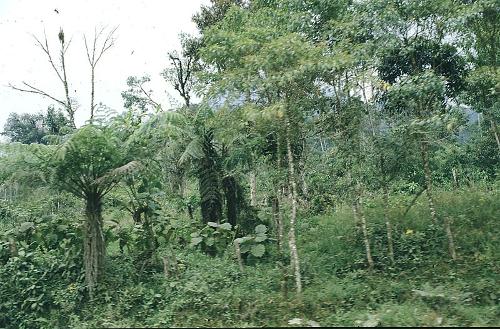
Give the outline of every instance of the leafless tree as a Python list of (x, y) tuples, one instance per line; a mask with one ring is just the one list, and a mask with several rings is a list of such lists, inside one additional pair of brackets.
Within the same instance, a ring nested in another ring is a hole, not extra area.
[(94, 119), (95, 103), (95, 69), (97, 65), (103, 54), (113, 46), (116, 40), (115, 33), (118, 27), (113, 28), (106, 36), (103, 41), (101, 45), (99, 45), (99, 41), (103, 35), (105, 28), (105, 26), (98, 30), (96, 27), (94, 30), (94, 35), (93, 40), (90, 46), (85, 35), (84, 36), (84, 41), (86, 50), (87, 58), (91, 68), (91, 92), (90, 115), (90, 123), (92, 123)]
[(181, 56), (175, 51), (168, 54), (172, 68), (166, 69), (163, 73), (164, 78), (169, 82), (170, 82), (175, 89), (185, 101), (186, 107), (190, 107), (190, 94), (192, 86), (192, 74), (195, 57), (189, 54), (186, 56)]
[(22, 83), (25, 87), (20, 87), (9, 84), (12, 89), (24, 92), (38, 94), (51, 99), (63, 106), (69, 116), (69, 120), (72, 126), (76, 127), (74, 118), (75, 108), (69, 94), (68, 80), (67, 76), (65, 60), (65, 56), (71, 42), (66, 43), (63, 29), (61, 28), (58, 34), (58, 38), (60, 43), (59, 60), (59, 67), (55, 62), (50, 51), (46, 34), (44, 30), (44, 43), (34, 35), (33, 36), (37, 44), (47, 56), (50, 64), (57, 75), (63, 86), (65, 95), (65, 99), (60, 99), (33, 85), (24, 81)]

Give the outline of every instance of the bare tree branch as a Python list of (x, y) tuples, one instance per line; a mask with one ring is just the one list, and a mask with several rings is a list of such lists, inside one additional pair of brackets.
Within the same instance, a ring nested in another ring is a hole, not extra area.
[(171, 77), (170, 80), (174, 88), (178, 91), (180, 95), (185, 101), (186, 106), (189, 107), (190, 105), (190, 90), (191, 92), (190, 79), (192, 70), (191, 65), (193, 60), (193, 56), (187, 56), (187, 59), (184, 59), (184, 63), (180, 56), (178, 56), (176, 52), (172, 52), (168, 54), (172, 65), (173, 65), (175, 73), (175, 78)]
[(59, 71), (55, 65), (49, 50), (49, 47), (47, 38), (45, 30), (44, 31), (44, 45), (33, 33), (32, 35), (38, 44), (39, 47), (45, 52), (48, 57), (50, 63), (57, 75), (61, 82), (63, 82), (63, 79)]
[(147, 97), (151, 104), (152, 104), (156, 107), (160, 106), (160, 104), (155, 101), (151, 98), (150, 93), (147, 92), (143, 87), (143, 83), (141, 83), (140, 82), (139, 87), (146, 97)]
[(102, 46), (102, 48), (95, 62), (97, 64), (104, 53), (113, 46), (116, 40), (115, 36), (114, 38), (114, 33), (115, 33), (118, 27), (118, 26), (111, 30), (110, 32), (107, 36)]
[(72, 102), (70, 98), (65, 64), (65, 54), (71, 42), (71, 39), (66, 45), (64, 41), (64, 33), (61, 27), (58, 35), (61, 46), (59, 59), (61, 64), (60, 68), (57, 67), (52, 57), (49, 46), (45, 30), (44, 31), (44, 37), (43, 42), (33, 34), (32, 35), (38, 45), (47, 56), (50, 64), (61, 82), (64, 88), (66, 101), (57, 98), (38, 88), (23, 81), (23, 83), (27, 88), (22, 88), (9, 84), (12, 89), (23, 92), (34, 93), (51, 99), (62, 105), (66, 110), (69, 116), (69, 120), (73, 127), (76, 127), (74, 119), (74, 110), (72, 106)]
[(27, 87), (30, 89), (25, 89), (17, 87), (9, 83), (9, 87), (13, 89), (18, 91), (31, 93), (38, 94), (51, 99), (64, 106), (66, 106), (66, 103), (50, 95), (44, 91), (29, 84), (23, 81), (22, 83)]
[(63, 76), (63, 80), (62, 80), (64, 88), (66, 99), (66, 108), (70, 118), (70, 120), (74, 128), (77, 128), (74, 120), (74, 114), (75, 110), (72, 107), (72, 103), (69, 94), (69, 90), (66, 70), (65, 61), (65, 54), (70, 44), (72, 39), (68, 43), (65, 47), (65, 45), (63, 29), (61, 27), (59, 34), (60, 44), (61, 42), (60, 58), (62, 69)]
[(91, 68), (91, 93), (90, 116), (90, 122), (92, 123), (94, 118), (95, 106), (95, 69), (99, 61), (104, 53), (111, 48), (114, 44), (116, 39), (114, 35), (118, 27), (117, 26), (109, 32), (105, 38), (103, 43), (99, 50), (97, 50), (98, 46), (97, 47), (98, 42), (104, 31), (106, 27), (102, 27), (98, 32), (97, 28), (94, 29), (94, 36), (91, 50), (89, 47), (86, 36), (84, 34), (84, 42), (86, 50), (87, 58)]

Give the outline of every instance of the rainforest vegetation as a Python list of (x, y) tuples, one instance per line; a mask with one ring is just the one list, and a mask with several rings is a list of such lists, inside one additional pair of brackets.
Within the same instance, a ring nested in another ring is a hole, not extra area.
[[(182, 50), (149, 56), (165, 58), (164, 80), (176, 90), (183, 105), (172, 109), (154, 99), (148, 85), (152, 72), (130, 77), (122, 94), (124, 108), (115, 110), (95, 101), (94, 81), (120, 30), (102, 28), (84, 42), (92, 86), (89, 107), (75, 105), (66, 71), (68, 41), (62, 29), (37, 40), (38, 54), (60, 79), (60, 97), (48, 95), (42, 86), (12, 82), (11, 88), (53, 99), (54, 105), (38, 114), (11, 114), (2, 130), (8, 141), (0, 145), (0, 327), (14, 328), (356, 326), (500, 326), (499, 298), (500, 168), (500, 69), (500, 4), (495, 0), (213, 0), (193, 15), (199, 34), (181, 36)], [(75, 114), (85, 112), (88, 119), (84, 125), (75, 125)]]

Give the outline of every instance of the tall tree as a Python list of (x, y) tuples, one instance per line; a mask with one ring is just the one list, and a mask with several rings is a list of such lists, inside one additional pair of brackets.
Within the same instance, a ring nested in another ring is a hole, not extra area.
[(94, 119), (95, 105), (95, 69), (103, 54), (107, 51), (114, 45), (115, 41), (114, 35), (117, 29), (117, 26), (109, 32), (104, 38), (104, 40), (101, 45), (99, 45), (100, 39), (104, 31), (104, 27), (97, 31), (97, 28), (94, 29), (94, 36), (90, 47), (84, 34), (84, 41), (87, 57), (91, 70), (91, 77), (90, 114), (90, 118), (89, 122), (92, 124)]
[(11, 84), (10, 87), (19, 91), (37, 94), (51, 99), (62, 106), (68, 114), (69, 120), (73, 128), (76, 128), (74, 115), (76, 110), (73, 100), (70, 96), (66, 65), (66, 54), (71, 42), (71, 40), (66, 43), (65, 36), (63, 29), (61, 28), (58, 34), (59, 44), (60, 42), (59, 61), (60, 67), (57, 66), (52, 56), (46, 34), (44, 33), (44, 42), (40, 41), (36, 36), (33, 36), (37, 44), (47, 56), (52, 67), (63, 87), (65, 99), (62, 99), (54, 96), (37, 87), (32, 84), (22, 81), (24, 87), (17, 87)]
[(317, 78), (334, 66), (323, 47), (309, 42), (295, 30), (303, 16), (278, 9), (264, 7), (253, 11), (231, 7), (221, 22), (207, 31), (204, 36), (205, 47), (201, 49), (201, 59), (211, 67), (209, 79), (212, 83), (210, 98), (215, 99), (223, 98), (227, 104), (237, 104), (243, 99), (246, 104), (254, 104), (256, 108), (274, 118), (284, 127), (282, 134), (288, 162), (288, 178), (291, 188), (291, 206), (289, 240), (291, 259), (297, 291), (300, 295), (302, 288), (299, 255), (296, 241), (297, 201), (297, 186), (296, 157), (293, 151), (293, 145), (297, 143), (297, 138), (304, 113), (310, 109), (309, 95), (314, 95), (319, 86), (315, 82)]
[(460, 22), (465, 22), (465, 24), (460, 24), (456, 29), (460, 32), (463, 37), (463, 45), (467, 52), (470, 61), (473, 67), (467, 79), (467, 87), (464, 94), (466, 102), (471, 105), (476, 112), (483, 114), (485, 118), (489, 121), (491, 127), (491, 131), (497, 145), (498, 151), (500, 154), (500, 134), (498, 126), (500, 119), (500, 99), (499, 95), (500, 89), (500, 57), (499, 53), (500, 45), (500, 7), (496, 1), (480, 0), (464, 6), (458, 15)]
[(104, 273), (106, 247), (103, 232), (102, 205), (103, 199), (119, 181), (122, 176), (139, 167), (139, 162), (126, 162), (126, 151), (109, 129), (103, 129), (89, 125), (80, 129), (67, 141), (56, 149), (55, 153), (48, 161), (49, 167), (53, 172), (53, 181), (55, 186), (71, 193), (85, 202), (85, 220), (83, 224), (84, 246), (84, 257), (85, 279), (91, 298), (94, 294), (95, 288)]

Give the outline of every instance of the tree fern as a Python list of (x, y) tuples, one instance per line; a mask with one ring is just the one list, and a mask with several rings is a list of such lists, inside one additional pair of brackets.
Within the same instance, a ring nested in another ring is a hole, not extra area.
[(202, 138), (202, 145), (203, 157), (200, 161), (198, 170), (199, 186), (201, 201), (201, 209), (203, 221), (208, 222), (210, 221), (220, 223), (222, 215), (222, 200), (220, 180), (220, 164), (219, 157), (216, 150), (213, 139), (214, 138), (212, 130), (204, 130)]

